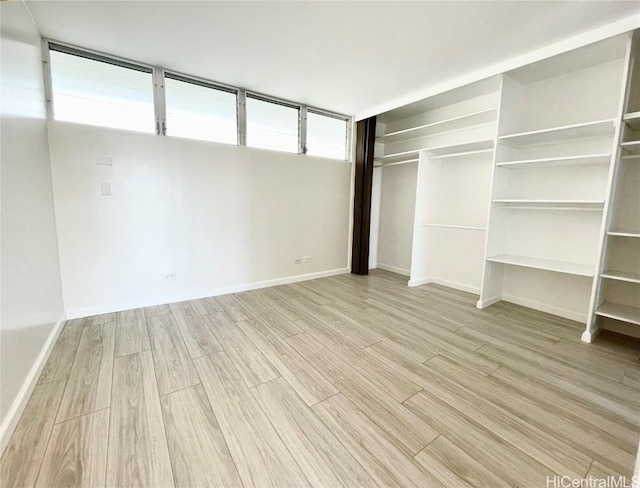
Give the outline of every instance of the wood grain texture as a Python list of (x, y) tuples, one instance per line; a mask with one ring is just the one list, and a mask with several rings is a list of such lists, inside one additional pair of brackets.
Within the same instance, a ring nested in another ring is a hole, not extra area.
[(194, 360), (203, 385), (237, 467), (240, 476), (245, 486), (254, 486), (279, 488), (285, 486), (310, 486), (307, 480), (301, 472), (282, 441), (249, 391), (230, 358), (223, 352)]
[(152, 347), (153, 357), (158, 383), (158, 389), (161, 396), (199, 383), (198, 377), (174, 318), (170, 315), (159, 315), (146, 319)]
[(136, 309), (130, 311), (118, 312), (116, 321), (117, 323), (115, 341), (115, 353), (116, 357), (137, 353), (148, 350), (151, 348), (143, 309)]
[(233, 461), (202, 386), (196, 385), (161, 397), (162, 406), (169, 451), (176, 485), (184, 487), (198, 487), (213, 486), (243, 488)]
[(499, 478), (471, 456), (441, 435), (415, 456), (416, 460), (427, 470), (431, 473), (446, 487), (462, 487), (508, 488), (509, 484)]
[(115, 334), (116, 326), (115, 322), (106, 322), (102, 321), (96, 324), (87, 325), (84, 329), (62, 399), (56, 422), (59, 422), (110, 407), (113, 362), (114, 358)]
[(237, 295), (238, 298), (243, 304), (247, 308), (251, 311), (251, 316), (255, 318), (259, 317), (263, 320), (268, 322), (275, 333), (283, 337), (288, 337), (299, 333), (304, 332), (304, 328), (301, 327), (288, 318), (286, 314), (280, 313), (269, 301), (265, 299), (255, 291), (242, 293)]
[[(343, 275), (231, 295), (138, 309), (69, 321), (62, 332), (14, 434), (0, 461), (0, 486), (12, 487), (55, 486), (243, 486), (327, 486), (529, 487), (545, 486), (547, 476), (598, 477), (631, 473), (640, 435), (640, 341), (603, 331), (590, 346), (580, 343), (581, 324), (505, 302), (481, 310), (475, 309), (476, 296), (434, 284), (407, 288), (406, 277), (375, 270), (367, 276)], [(103, 416), (109, 415), (107, 437)]]
[(71, 369), (73, 362), (82, 334), (85, 324), (88, 323), (87, 319), (75, 319), (66, 322), (43, 370), (39, 379), (39, 383), (45, 383), (67, 378)]
[(314, 411), (331, 432), (346, 446), (349, 451), (368, 472), (379, 486), (390, 487), (430, 487), (439, 488), (443, 486), (432, 476), (427, 472), (420, 470), (413, 460), (404, 456), (403, 452), (397, 448), (394, 442), (360, 410), (340, 393), (312, 407)]
[(334, 386), (301, 356), (283, 339), (271, 331), (269, 324), (264, 322), (261, 318), (238, 322), (237, 324), (260, 350), (281, 375), (295, 390), (308, 405), (312, 405), (339, 392)]
[(195, 358), (221, 351), (222, 347), (209, 327), (207, 322), (192, 303), (184, 302), (179, 303), (174, 303), (170, 305), (171, 310), (185, 343), (191, 357)]
[(280, 375), (265, 357), (260, 350), (230, 318), (228, 314), (224, 312), (222, 313), (210, 314), (205, 317), (228, 356), (234, 364), (240, 375), (248, 387), (256, 386), (258, 384), (274, 379)]
[[(592, 459), (600, 461), (615, 468), (624, 473), (625, 467), (632, 466), (636, 455), (627, 452), (622, 448), (604, 430), (594, 436), (594, 431), (601, 430), (597, 427), (574, 416), (565, 414), (559, 410), (540, 407), (537, 402), (518, 391), (504, 386), (491, 378), (486, 378), (480, 375), (471, 373), (455, 363), (443, 357), (436, 357), (429, 361), (427, 365), (475, 394), (489, 401), (544, 432), (556, 438), (563, 443), (570, 447), (583, 452)], [(633, 471), (629, 471), (626, 475), (631, 476)]]
[[(551, 470), (568, 474), (577, 478), (584, 476), (589, 467), (591, 461), (588, 456), (566, 443), (516, 415), (465, 387), (462, 383), (469, 385), (465, 378), (459, 378), (457, 382), (451, 380), (427, 364), (410, 364), (405, 358), (396, 357), (396, 365), (403, 361), (403, 366), (409, 375), (428, 392), (442, 400), (471, 419), (541, 462)], [(482, 377), (477, 375), (468, 381), (481, 381)], [(459, 374), (471, 374), (463, 373), (458, 370)]]
[[(535, 399), (540, 405), (549, 410), (560, 410), (565, 417), (577, 418), (599, 428), (614, 438), (619, 446), (633, 455), (637, 449), (637, 441), (636, 426), (611, 414), (608, 410), (577, 396), (571, 395), (565, 391), (551, 387), (543, 382), (536, 381), (534, 377), (502, 367), (490, 375), (493, 379), (513, 389), (521, 392), (529, 398)], [(544, 390), (543, 396), (539, 393)]]
[(171, 310), (169, 304), (162, 304), (160, 305), (145, 307), (143, 310), (147, 319), (161, 315), (167, 315), (171, 313)]
[(106, 486), (128, 487), (132, 486), (149, 487), (173, 487), (174, 483), (165, 433), (152, 356), (150, 350), (141, 353), (117, 358), (114, 365), (114, 380), (113, 399), (110, 416)]
[(97, 488), (105, 486), (109, 416), (109, 409), (104, 409), (84, 416), (63, 422), (54, 426), (44, 459), (40, 471), (36, 486), (41, 488), (58, 487), (78, 487)]
[[(557, 362), (538, 354), (531, 350), (512, 346), (500, 340), (500, 346), (486, 345), (477, 351), (477, 354), (500, 363), (514, 371), (532, 374), (543, 384), (558, 388), (562, 391), (596, 404), (628, 422), (634, 425), (640, 425), (640, 411), (638, 407), (631, 404), (638, 400), (637, 390), (621, 383), (616, 383), (594, 375), (584, 373), (575, 368), (561, 365)], [(540, 375), (540, 370), (544, 371), (544, 375)]]
[(317, 369), (326, 377), (347, 397), (361, 409), (383, 430), (392, 438), (394, 442), (410, 456), (414, 455), (436, 437), (439, 433), (432, 429), (408, 410), (400, 403), (391, 398), (365, 377), (352, 368), (349, 364), (333, 354), (319, 342), (305, 333), (289, 338), (288, 341)]
[(193, 305), (199, 313), (203, 314), (222, 312), (224, 310), (217, 301), (214, 297), (205, 297), (205, 298), (193, 300), (189, 301), (188, 303)]
[(322, 328), (326, 322), (322, 322), (312, 317), (300, 320), (310, 329), (309, 333), (315, 337), (333, 353), (381, 389), (388, 393), (391, 397), (400, 402), (405, 400), (422, 389), (396, 370), (363, 351), (358, 347), (350, 347), (349, 341), (336, 334), (325, 335)]
[(251, 315), (251, 311), (246, 307), (243, 304), (235, 295), (230, 294), (216, 297), (216, 301), (229, 316), (235, 321), (244, 320), (248, 319)]
[(554, 476), (556, 473), (521, 451), (506, 443), (487, 428), (474, 422), (446, 403), (441, 401), (424, 390), (407, 401), (404, 404), (429, 424), (505, 482), (511, 486), (546, 486), (547, 476)]
[(333, 486), (351, 487), (356, 486), (377, 486), (374, 482), (330, 431), (301, 400), (282, 377), (255, 387), (252, 391), (258, 402), (312, 486), (319, 488)]
[(53, 426), (65, 385), (65, 380), (59, 380), (37, 385), (7, 446), (0, 460), (0, 485), (4, 488), (18, 488), (34, 486)]

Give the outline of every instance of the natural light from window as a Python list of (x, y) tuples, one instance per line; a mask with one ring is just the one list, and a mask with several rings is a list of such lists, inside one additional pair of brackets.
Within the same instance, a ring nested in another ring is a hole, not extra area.
[(298, 152), (298, 109), (293, 107), (265, 101), (247, 96), (246, 104), (247, 124), (247, 146), (296, 153)]
[(307, 117), (307, 155), (346, 160), (347, 124), (346, 120), (324, 115), (308, 112)]
[(150, 70), (145, 72), (52, 50), (50, 52), (54, 110), (55, 120), (72, 122), (153, 133), (155, 128), (152, 75)]
[(222, 90), (174, 79), (166, 74), (165, 79), (166, 109), (167, 113), (167, 135), (232, 144), (237, 144), (237, 101), (236, 94)]

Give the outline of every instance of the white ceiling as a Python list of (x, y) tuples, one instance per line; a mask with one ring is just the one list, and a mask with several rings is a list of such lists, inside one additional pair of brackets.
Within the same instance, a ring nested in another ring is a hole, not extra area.
[(640, 1), (547, 1), (313, 2), (112, 1), (28, 1), (28, 5), (44, 37), (284, 98), (351, 115), (357, 115), (472, 72), (632, 15), (640, 16)]

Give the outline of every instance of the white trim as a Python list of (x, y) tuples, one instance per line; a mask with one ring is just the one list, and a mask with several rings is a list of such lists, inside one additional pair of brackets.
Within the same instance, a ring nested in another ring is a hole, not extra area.
[(414, 287), (430, 283), (432, 282), (430, 278), (422, 278), (420, 279), (411, 279), (407, 282), (409, 287)]
[(410, 270), (398, 267), (385, 264), (378, 263), (376, 268), (380, 269), (398, 274), (409, 277), (410, 275)]
[(40, 376), (66, 321), (66, 316), (63, 312), (63, 314), (54, 326), (24, 381), (18, 393), (4, 419), (0, 425), (0, 453), (3, 453), (8, 444), (11, 437), (38, 382)]
[(479, 299), (476, 304), (476, 308), (481, 309), (487, 308), (488, 307), (502, 300), (502, 295), (497, 295), (483, 300)]
[(412, 287), (431, 283), (443, 286), (478, 295), (480, 294), (480, 288), (469, 285), (462, 283), (446, 280), (435, 277), (429, 277), (427, 278), (417, 279), (413, 279), (409, 280), (409, 286)]
[(549, 45), (489, 66), (485, 68), (444, 82), (409, 94), (371, 108), (356, 115), (354, 120), (358, 121), (406, 105), (494, 76), (506, 73), (520, 67), (545, 59), (612, 37), (628, 32), (640, 27), (640, 16), (635, 14), (622, 19)]
[(550, 305), (544, 302), (521, 297), (519, 297), (503, 293), (502, 300), (515, 304), (530, 308), (576, 321), (586, 323), (587, 317), (587, 312), (578, 312)]
[(581, 341), (585, 342), (586, 343), (591, 343), (596, 337), (600, 332), (601, 331), (600, 327), (590, 331), (585, 330), (582, 334), (581, 337)]
[(197, 292), (172, 295), (145, 300), (106, 305), (81, 308), (67, 310), (67, 318), (70, 319), (80, 318), (109, 313), (164, 304), (229, 294), (280, 285), (344, 274), (350, 272), (348, 267), (280, 278), (213, 289)]

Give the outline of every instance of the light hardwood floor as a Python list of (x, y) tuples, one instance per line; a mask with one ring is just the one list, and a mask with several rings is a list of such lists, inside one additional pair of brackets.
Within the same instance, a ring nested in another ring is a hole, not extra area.
[(68, 321), (1, 461), (1, 487), (150, 487), (434, 487), (544, 487), (548, 476), (595, 477), (632, 474), (640, 429), (640, 342), (605, 333), (591, 346), (579, 342), (582, 324), (502, 302), (482, 311), (475, 308), (476, 296), (434, 285), (408, 288), (404, 277), (377, 270), (367, 277), (345, 275), (255, 291)]

